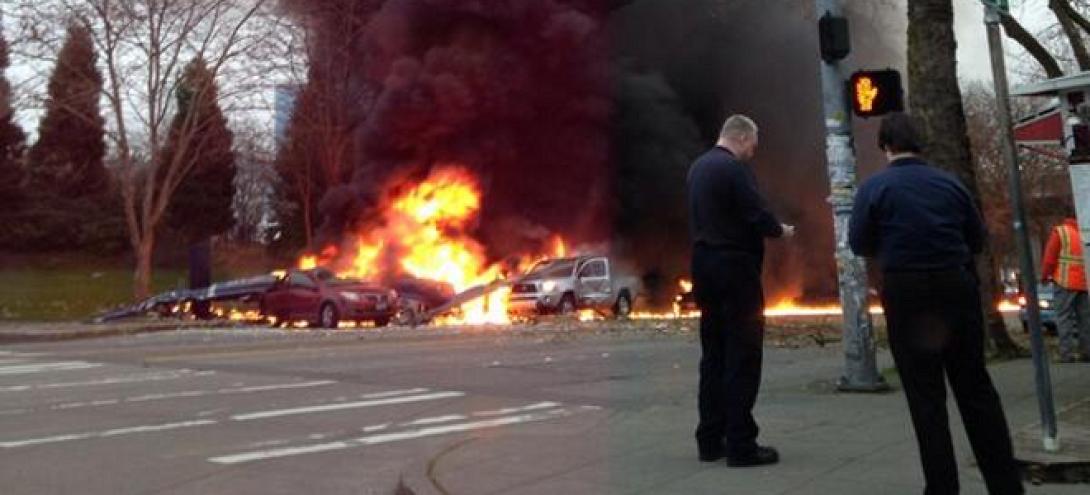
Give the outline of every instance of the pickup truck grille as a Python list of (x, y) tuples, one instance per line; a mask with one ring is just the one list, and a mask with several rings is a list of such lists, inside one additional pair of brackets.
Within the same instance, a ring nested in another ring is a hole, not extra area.
[(536, 293), (537, 289), (535, 284), (515, 284), (512, 289), (512, 293), (517, 294), (521, 294)]

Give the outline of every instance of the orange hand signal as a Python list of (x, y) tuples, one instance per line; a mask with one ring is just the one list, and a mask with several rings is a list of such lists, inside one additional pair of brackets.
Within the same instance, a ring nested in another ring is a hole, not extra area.
[(875, 102), (880, 94), (879, 88), (875, 86), (873, 80), (869, 77), (861, 77), (856, 81), (855, 94), (859, 105), (859, 109), (865, 112), (873, 111)]

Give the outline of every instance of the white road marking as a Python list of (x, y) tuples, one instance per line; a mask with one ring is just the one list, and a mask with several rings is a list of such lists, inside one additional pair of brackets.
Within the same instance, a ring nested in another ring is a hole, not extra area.
[(372, 433), (377, 431), (381, 431), (389, 428), (391, 423), (384, 423), (386, 424), (374, 425), (365, 427), (360, 430), (366, 433)]
[(30, 357), (40, 357), (47, 356), (50, 354), (42, 353), (29, 353), (9, 351), (0, 351), (0, 356)]
[(0, 387), (0, 392), (19, 392), (33, 390), (55, 389), (124, 384), (172, 380), (195, 377), (202, 377), (214, 375), (216, 371), (208, 371), (194, 372), (190, 370), (181, 370), (176, 372), (140, 374), (84, 381), (40, 384), (36, 385), (21, 385)]
[(163, 394), (153, 394), (125, 399), (125, 402), (141, 402), (179, 398), (184, 398), (199, 397), (211, 395), (230, 395), (255, 393), (271, 391), (306, 388), (311, 388), (331, 385), (339, 382), (328, 380), (321, 380), (319, 381), (299, 382), (247, 387), (233, 388), (226, 388), (213, 391), (191, 391)]
[(90, 432), (29, 439), (0, 442), (0, 448), (8, 449), (45, 444), (100, 438), (105, 438), (151, 432), (157, 432), (218, 424), (216, 420), (199, 420), (174, 423), (129, 427), (107, 430), (99, 432)]
[(456, 421), (460, 421), (468, 419), (466, 416), (458, 414), (454, 415), (450, 415), (428, 418), (424, 418), (401, 424), (400, 426), (405, 427), (421, 426), (446, 423)]
[(560, 406), (561, 404), (553, 402), (542, 402), (525, 406), (513, 408), (509, 408), (490, 411), (480, 411), (473, 413), (476, 416), (500, 416), (518, 413), (552, 408)]
[(264, 411), (235, 415), (230, 418), (235, 421), (244, 421), (296, 415), (381, 406), (451, 398), (464, 396), (464, 392), (438, 392), (429, 394), (387, 398), (345, 403), (330, 404), (286, 409)]
[(542, 421), (570, 415), (569, 411), (561, 409), (542, 413), (532, 413), (450, 425), (428, 427), (390, 433), (371, 435), (350, 440), (296, 447), (249, 452), (209, 458), (212, 463), (229, 465), (285, 457), (331, 451), (410, 440), (421, 438), (525, 423)]
[(360, 398), (365, 399), (376, 399), (397, 396), (424, 393), (432, 391), (427, 388), (415, 388), (413, 389), (409, 389), (397, 390), (375, 393), (361, 395)]
[(14, 364), (23, 363), (29, 362), (29, 359), (0, 359), (0, 365)]
[(104, 366), (99, 363), (90, 363), (77, 361), (71, 362), (39, 363), (32, 364), (8, 366), (0, 366), (0, 376), (14, 375), (33, 374), (45, 372), (77, 370), (94, 368)]

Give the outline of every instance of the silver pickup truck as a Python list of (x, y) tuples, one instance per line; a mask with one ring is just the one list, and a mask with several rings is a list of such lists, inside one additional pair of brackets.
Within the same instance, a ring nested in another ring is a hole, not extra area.
[(530, 317), (545, 314), (569, 315), (583, 309), (589, 309), (619, 317), (626, 317), (631, 313), (636, 294), (635, 280), (630, 277), (621, 276), (609, 258), (602, 256), (583, 256), (579, 257), (544, 260), (538, 263), (525, 275), (513, 283), (508, 303), (508, 311), (514, 316)]

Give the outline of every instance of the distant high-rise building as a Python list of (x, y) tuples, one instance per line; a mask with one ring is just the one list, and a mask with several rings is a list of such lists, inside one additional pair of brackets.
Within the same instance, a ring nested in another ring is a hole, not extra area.
[(277, 143), (281, 143), (286, 137), (287, 130), (293, 113), (295, 108), (297, 98), (302, 89), (301, 84), (280, 84), (275, 87), (274, 120), (275, 126), (274, 130)]

